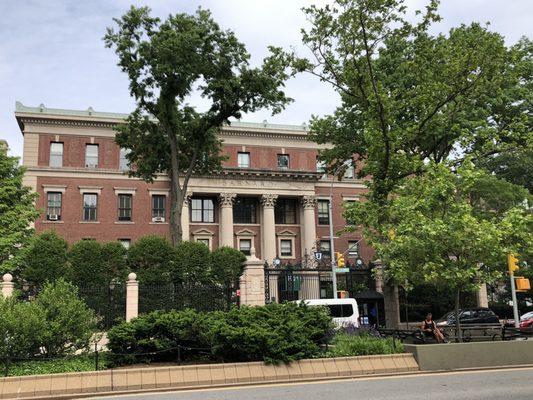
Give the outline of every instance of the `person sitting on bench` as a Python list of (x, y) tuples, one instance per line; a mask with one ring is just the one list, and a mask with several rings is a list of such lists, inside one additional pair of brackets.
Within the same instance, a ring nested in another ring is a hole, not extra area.
[(420, 328), (424, 334), (428, 334), (432, 336), (436, 339), (438, 343), (445, 342), (445, 341), (444, 337), (442, 333), (437, 327), (435, 321), (433, 321), (431, 313), (428, 313)]

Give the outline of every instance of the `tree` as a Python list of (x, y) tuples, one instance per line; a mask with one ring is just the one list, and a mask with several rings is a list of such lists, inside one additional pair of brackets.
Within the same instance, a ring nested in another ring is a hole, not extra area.
[(498, 178), (503, 179), (511, 183), (525, 187), (533, 195), (533, 148), (515, 148), (515, 149), (505, 152), (480, 160), (479, 166), (494, 174)]
[(241, 251), (228, 247), (224, 246), (218, 248), (211, 253), (211, 261), (212, 275), (215, 282), (223, 284), (229, 287), (236, 282), (244, 272), (246, 257)]
[(457, 155), (454, 151), (461, 147), (462, 155), (487, 156), (527, 141), (531, 130), (530, 109), (531, 101), (531, 42), (525, 38), (511, 48), (506, 48), (503, 37), (476, 23), (451, 29), (448, 34), (431, 35), (432, 23), (441, 20), (437, 13), (438, 1), (430, 0), (425, 13), (418, 12), (419, 22), (411, 23), (405, 19), (406, 8), (403, 0), (336, 0), (333, 4), (322, 7), (313, 6), (303, 9), (312, 27), (303, 31), (303, 42), (312, 54), (312, 60), (277, 51), (278, 58), (291, 66), (293, 72), (309, 72), (333, 87), (340, 94), (341, 104), (332, 115), (312, 118), (310, 138), (320, 144), (331, 143), (332, 147), (322, 150), (320, 154), (331, 172), (350, 159), (359, 164), (357, 169), (359, 178), (371, 177), (369, 198), (385, 209), (379, 220), (386, 220), (386, 206), (389, 194), (410, 175), (422, 173), (428, 161), (439, 163)]
[(23, 186), (23, 181), (24, 169), (18, 165), (18, 158), (13, 157), (9, 157), (5, 151), (0, 151), (0, 274), (10, 271), (13, 272), (17, 265), (18, 259), (20, 255), (20, 251), (26, 244), (31, 237), (34, 231), (31, 226), (39, 214), (34, 205), (37, 194), (32, 192), (31, 188)]
[(53, 231), (47, 231), (32, 237), (27, 247), (22, 250), (21, 261), (21, 277), (30, 283), (41, 284), (47, 281), (54, 281), (60, 277), (65, 277), (67, 260), (67, 242)]
[(165, 284), (170, 282), (171, 272), (173, 270), (176, 257), (176, 251), (165, 237), (150, 235), (141, 238), (135, 242), (128, 251), (127, 265), (132, 271), (136, 273), (141, 284)]
[(127, 252), (125, 248), (120, 242), (116, 241), (117, 242), (109, 242), (102, 244), (101, 253), (104, 273), (107, 277), (105, 282), (110, 282), (114, 280), (121, 282), (125, 282), (127, 277), (127, 268), (126, 264)]
[[(251, 112), (264, 107), (272, 108), (274, 113), (282, 110), (289, 100), (280, 89), (287, 76), (281, 63), (275, 58), (266, 59), (261, 68), (250, 68), (249, 63), (250, 55), (231, 31), (224, 31), (213, 20), (209, 11), (199, 9), (194, 15), (182, 14), (171, 15), (164, 21), (150, 16), (150, 8), (132, 8), (119, 19), (114, 19), (118, 29), (109, 28), (104, 38), (106, 46), (115, 49), (121, 69), (128, 74), (130, 82), (130, 92), (137, 104), (135, 111), (127, 118), (126, 123), (118, 126), (117, 144), (131, 150), (127, 158), (135, 166), (129, 174), (151, 181), (160, 173), (166, 173), (170, 179), (171, 191), (170, 223), (172, 243), (176, 245), (182, 240), (181, 211), (190, 178), (194, 174), (215, 174), (221, 167), (221, 143), (217, 136), (219, 129), (231, 117), (240, 118), (242, 113)], [(199, 94), (210, 102), (205, 112), (200, 112), (187, 103), (192, 94)]]
[(68, 255), (69, 264), (68, 271), (66, 275), (69, 281), (78, 286), (97, 286), (108, 285), (110, 282), (106, 273), (102, 253), (102, 245), (98, 242), (94, 240), (82, 240), (72, 245)]
[[(470, 200), (470, 193), (476, 181), (483, 177), (483, 173), (466, 166), (461, 168), (455, 173), (451, 172), (448, 166), (431, 164), (424, 176), (409, 179), (402, 188), (397, 190), (389, 208), (391, 222), (373, 235), (377, 239), (374, 244), (388, 267), (387, 273), (398, 282), (405, 282), (409, 285), (425, 283), (432, 283), (451, 288), (455, 291), (455, 306), (457, 334), (461, 341), (458, 313), (460, 306), (460, 293), (476, 290), (481, 283), (491, 283), (501, 278), (506, 266), (506, 255), (510, 252), (522, 253), (527, 250), (533, 238), (531, 227), (533, 223), (532, 215), (523, 210), (515, 208), (508, 211), (499, 218), (485, 218), (478, 216)], [(379, 237), (388, 236), (386, 244)], [(361, 211), (368, 212), (368, 208), (360, 206)]]
[(172, 281), (177, 284), (182, 283), (189, 285), (201, 284), (208, 285), (212, 283), (212, 278), (211, 274), (212, 266), (212, 261), (209, 248), (205, 244), (198, 242), (183, 241), (176, 248), (176, 252), (174, 268), (172, 272)]

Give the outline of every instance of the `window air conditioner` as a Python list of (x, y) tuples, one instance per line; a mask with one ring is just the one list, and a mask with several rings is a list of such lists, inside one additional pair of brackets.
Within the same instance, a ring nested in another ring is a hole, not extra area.
[(50, 214), (49, 216), (48, 214), (48, 219), (51, 221), (57, 221), (59, 218), (60, 217), (56, 214)]
[(165, 218), (163, 217), (153, 217), (152, 220), (153, 222), (157, 222), (160, 223), (165, 222)]

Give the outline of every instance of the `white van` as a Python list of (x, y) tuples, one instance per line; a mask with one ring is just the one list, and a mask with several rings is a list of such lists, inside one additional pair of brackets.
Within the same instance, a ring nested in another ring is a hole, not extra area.
[(355, 327), (359, 327), (359, 315), (358, 306), (356, 300), (352, 298), (340, 298), (336, 299), (307, 299), (298, 301), (298, 303), (303, 302), (310, 306), (325, 306), (329, 308), (334, 323), (339, 327), (346, 327), (350, 326)]

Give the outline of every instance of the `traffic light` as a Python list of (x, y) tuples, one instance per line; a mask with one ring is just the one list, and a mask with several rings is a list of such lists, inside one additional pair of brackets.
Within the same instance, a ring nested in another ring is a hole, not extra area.
[(336, 264), (338, 268), (343, 268), (345, 265), (345, 259), (343, 254), (339, 252), (335, 252)]
[(514, 276), (514, 272), (518, 270), (519, 269), (518, 262), (519, 260), (514, 256), (515, 255), (511, 253), (509, 254), (508, 255), (508, 263), (509, 273)]

